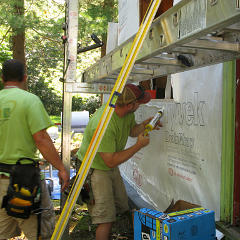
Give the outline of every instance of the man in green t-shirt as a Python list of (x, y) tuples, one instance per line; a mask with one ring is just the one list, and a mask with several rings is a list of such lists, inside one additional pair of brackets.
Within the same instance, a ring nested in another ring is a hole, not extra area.
[[(140, 104), (146, 103), (150, 101), (150, 95), (139, 86), (132, 84), (127, 84), (122, 93), (118, 98), (115, 109), (99, 147), (96, 155), (91, 166), (91, 187), (94, 200), (89, 202), (88, 207), (92, 220), (92, 224), (98, 224), (96, 231), (96, 240), (108, 240), (111, 232), (113, 222), (116, 220), (116, 212), (123, 213), (129, 210), (127, 194), (118, 168), (118, 165), (127, 161), (137, 152), (142, 148), (149, 144), (149, 137), (144, 135), (145, 125), (149, 123), (152, 118), (147, 119), (140, 124), (136, 124), (134, 113), (138, 108)], [(77, 153), (78, 159), (81, 161), (84, 157), (102, 114), (105, 106), (103, 106), (97, 110), (90, 120), (85, 130), (83, 140), (80, 148)], [(126, 149), (125, 148), (126, 143), (129, 136), (133, 137), (137, 137), (136, 143), (132, 146)]]
[[(0, 167), (1, 165), (10, 169), (20, 158), (29, 158), (37, 161), (38, 159), (36, 152), (38, 148), (42, 156), (59, 171), (59, 179), (62, 184), (62, 191), (69, 185), (69, 176), (46, 130), (52, 123), (40, 99), (35, 95), (24, 90), (26, 85), (27, 77), (24, 70), (24, 65), (18, 60), (11, 59), (2, 64), (2, 77), (4, 88), (0, 92)], [(20, 235), (22, 230), (28, 240), (33, 240), (37, 239), (39, 227), (37, 215), (31, 214), (29, 218), (25, 219), (9, 216), (4, 208), (0, 208), (0, 239), (8, 239)], [(41, 215), (41, 229), (46, 231), (41, 233), (43, 239), (50, 239), (54, 228), (54, 213), (47, 189), (46, 188), (45, 180), (41, 180), (41, 185), (41, 207), (46, 210)], [(7, 193), (9, 182), (9, 173), (5, 172), (0, 168), (0, 206), (2, 205), (3, 198)], [(24, 160), (23, 164), (28, 164), (29, 162)]]

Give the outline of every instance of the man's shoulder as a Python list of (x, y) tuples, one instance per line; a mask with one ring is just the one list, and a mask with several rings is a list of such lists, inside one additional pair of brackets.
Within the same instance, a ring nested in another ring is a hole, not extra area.
[(28, 91), (27, 91), (20, 89), (22, 95), (23, 95), (35, 98), (36, 96), (38, 99), (37, 95), (34, 94)]
[(97, 109), (91, 117), (90, 120), (92, 122), (96, 120), (98, 121), (99, 119), (102, 115), (104, 111), (105, 106), (103, 104), (101, 107)]
[(41, 99), (36, 95), (34, 94), (24, 90), (21, 90), (19, 96), (19, 97), (26, 98), (32, 101), (38, 101)]

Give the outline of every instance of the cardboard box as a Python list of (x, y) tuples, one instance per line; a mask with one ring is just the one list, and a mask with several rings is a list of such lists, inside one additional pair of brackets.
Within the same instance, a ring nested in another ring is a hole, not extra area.
[(134, 212), (134, 240), (142, 240), (140, 239), (149, 240), (216, 240), (216, 230), (215, 225), (214, 212), (205, 208), (199, 207), (200, 208), (195, 208), (166, 214), (152, 209), (143, 208)]
[(169, 213), (176, 212), (189, 209), (201, 207), (200, 205), (195, 204), (182, 200), (177, 200), (174, 204), (174, 200), (172, 200), (171, 204), (169, 206), (164, 212), (165, 213)]

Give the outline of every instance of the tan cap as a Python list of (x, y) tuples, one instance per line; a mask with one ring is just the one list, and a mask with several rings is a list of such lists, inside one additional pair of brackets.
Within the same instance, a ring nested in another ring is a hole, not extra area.
[(141, 104), (143, 104), (149, 102), (151, 99), (151, 97), (149, 93), (144, 91), (144, 90), (141, 86), (137, 86), (133, 84), (127, 84), (124, 88), (122, 94), (118, 97), (117, 104), (128, 104), (134, 101), (136, 101)]

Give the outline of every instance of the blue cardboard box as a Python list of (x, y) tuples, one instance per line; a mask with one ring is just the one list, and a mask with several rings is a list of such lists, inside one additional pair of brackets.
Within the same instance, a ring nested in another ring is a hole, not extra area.
[(134, 240), (199, 240), (216, 240), (216, 229), (215, 224), (214, 211), (213, 211), (201, 207), (195, 208), (166, 214), (155, 210), (144, 208), (139, 210), (135, 210), (134, 215)]

